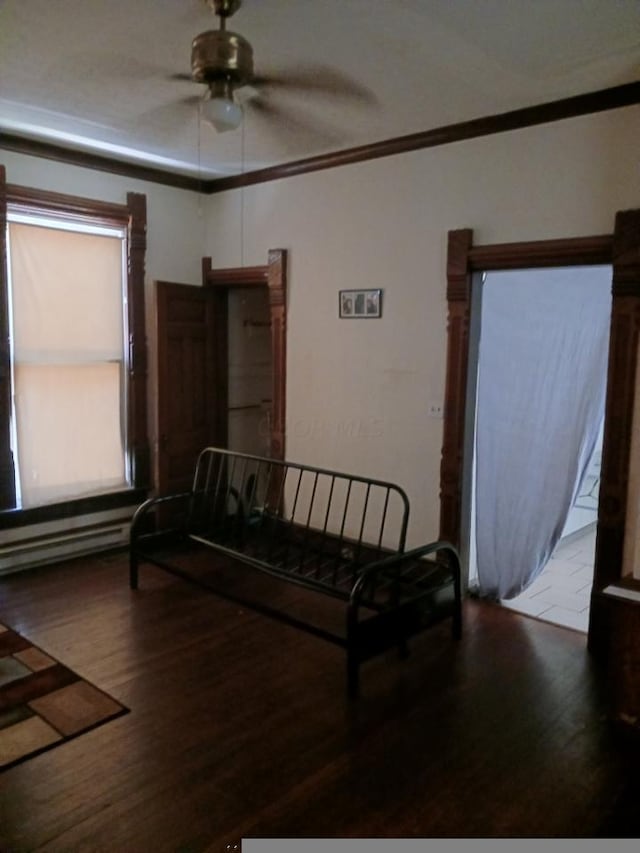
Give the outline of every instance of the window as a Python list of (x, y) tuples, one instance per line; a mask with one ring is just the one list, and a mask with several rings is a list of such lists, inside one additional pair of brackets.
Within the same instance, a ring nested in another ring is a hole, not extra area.
[(148, 486), (144, 336), (144, 300), (145, 196), (130, 194), (126, 207), (6, 186), (3, 220), (6, 262), (3, 266), (0, 317), (4, 347), (0, 355), (0, 508), (24, 510), (124, 492)]
[(126, 229), (100, 228), (13, 213), (9, 204), (8, 265), (8, 287), (13, 399), (11, 418), (11, 440), (14, 463), (17, 506), (26, 507), (128, 487), (131, 481), (126, 460), (126, 410), (124, 348), (123, 287)]

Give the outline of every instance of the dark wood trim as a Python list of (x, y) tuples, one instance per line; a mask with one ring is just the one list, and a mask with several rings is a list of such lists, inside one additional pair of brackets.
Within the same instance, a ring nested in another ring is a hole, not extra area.
[[(640, 593), (640, 578), (636, 578), (632, 576), (624, 576), (615, 582), (615, 586), (620, 589)], [(639, 602), (634, 602), (637, 607)]]
[(316, 171), (323, 170), (427, 148), (436, 147), (466, 140), (628, 106), (640, 102), (640, 81), (622, 85), (494, 115), (488, 116), (335, 152), (325, 154), (228, 177), (210, 180), (205, 183), (205, 193), (210, 194), (281, 179)]
[(214, 384), (215, 392), (212, 396), (214, 430), (217, 442), (223, 447), (228, 447), (229, 435), (228, 411), (229, 393), (229, 330), (228, 326), (229, 306), (229, 289), (224, 287), (213, 287), (212, 291), (213, 297), (213, 317), (212, 321), (213, 333), (212, 345), (214, 352), (212, 362), (215, 368)]
[(0, 513), (0, 530), (5, 530), (59, 520), (74, 518), (80, 516), (127, 507), (135, 507), (147, 498), (147, 490), (139, 489), (130, 489), (106, 494), (80, 498), (62, 502), (24, 509), (14, 509)]
[(449, 232), (447, 272), (447, 298), (449, 315), (443, 444), (441, 466), (441, 537), (460, 545), (460, 538), (464, 434), (465, 426), (467, 377), (469, 354), (469, 328), (471, 309), (472, 273), (478, 271), (520, 268), (533, 268), (611, 263), (613, 238), (605, 236), (478, 246), (472, 246), (472, 231), (467, 229)]
[(463, 452), (465, 428), (472, 272), (481, 271), (611, 263), (613, 239), (610, 235), (476, 246), (472, 245), (472, 232), (469, 228), (448, 232), (447, 277), (448, 325), (444, 426), (440, 480), (440, 537), (460, 545), (462, 500)]
[(13, 207), (35, 215), (49, 215), (53, 212), (58, 218), (71, 220), (80, 217), (94, 224), (103, 224), (110, 225), (119, 224), (123, 226), (128, 225), (130, 213), (127, 205), (119, 204), (56, 192), (46, 191), (14, 184), (7, 184), (7, 202)]
[(213, 344), (215, 351), (213, 362), (217, 371), (215, 379), (215, 393), (213, 397), (214, 409), (214, 423), (215, 433), (219, 438), (222, 447), (228, 447), (229, 441), (229, 330), (228, 326), (229, 308), (229, 290), (225, 288), (214, 289), (213, 322), (214, 333)]
[(468, 254), (469, 271), (492, 271), (523, 268), (523, 258), (526, 265), (538, 268), (577, 265), (594, 265), (611, 263), (613, 239), (611, 235), (600, 235), (591, 237), (524, 242), (470, 247)]
[(620, 212), (616, 216), (612, 255), (613, 270), (612, 309), (605, 427), (603, 443), (595, 569), (590, 614), (589, 648), (599, 656), (605, 657), (611, 640), (612, 619), (619, 606), (616, 601), (607, 606), (601, 593), (608, 584), (617, 582), (622, 578), (624, 542), (626, 524), (630, 457), (634, 406), (636, 369), (638, 358), (640, 331), (640, 209)]
[(198, 178), (138, 164), (106, 156), (78, 150), (57, 144), (3, 132), (0, 135), (0, 149), (37, 157), (93, 170), (115, 174), (137, 180), (141, 180), (196, 192), (203, 192), (203, 182)]
[(272, 343), (272, 373), (273, 377), (271, 441), (271, 456), (276, 459), (285, 460), (286, 419), (286, 319), (287, 261), (287, 251), (283, 249), (275, 249), (269, 251), (267, 276), (268, 280)]
[(129, 376), (128, 389), (128, 449), (131, 467), (133, 485), (137, 488), (148, 488), (151, 480), (151, 470), (147, 410), (147, 386), (148, 366), (145, 313), (145, 269), (147, 214), (145, 194), (127, 193), (128, 220), (128, 305), (129, 346), (128, 359)]
[(469, 257), (472, 245), (472, 229), (463, 229), (448, 232), (447, 273), (448, 330), (447, 341), (447, 368), (445, 390), (444, 424), (440, 479), (440, 538), (460, 546), (464, 428), (469, 348), (469, 337), (471, 294), (471, 276)]
[(10, 437), (11, 397), (11, 360), (9, 324), (7, 251), (6, 235), (7, 225), (7, 193), (6, 174), (4, 166), (0, 165), (0, 510), (5, 510), (15, 506), (16, 499), (14, 462)]
[(16, 134), (0, 133), (0, 149), (7, 150), (86, 168), (107, 172), (205, 194), (212, 194), (251, 185), (268, 182), (316, 171), (333, 168), (421, 149), (445, 145), (461, 141), (634, 105), (640, 102), (640, 82), (634, 81), (605, 89), (457, 123), (339, 151), (324, 154), (227, 177), (202, 180), (198, 178), (140, 165), (101, 155), (78, 151), (58, 144), (30, 139)]
[[(269, 250), (268, 264), (264, 266), (218, 269), (213, 269), (210, 256), (202, 259), (203, 286), (212, 288), (224, 296), (224, 301), (216, 302), (216, 340), (223, 342), (224, 352), (219, 352), (219, 364), (226, 364), (226, 343), (228, 339), (228, 317), (226, 297), (229, 289), (234, 288), (268, 286), (272, 343), (272, 360), (273, 382), (272, 394), (271, 455), (274, 459), (284, 459), (285, 449), (286, 393), (286, 301), (287, 279), (287, 251), (283, 249)], [(223, 403), (227, 396), (228, 370), (221, 371), (217, 384), (222, 394), (218, 409), (219, 422), (217, 428), (222, 429), (222, 419), (224, 415), (224, 432), (226, 436), (226, 408)]]
[(599, 590), (621, 577), (632, 425), (640, 316), (640, 210), (617, 213), (613, 246), (613, 296), (606, 409), (608, 414), (603, 441), (599, 510), (596, 568), (594, 587)]
[[(211, 287), (248, 287), (263, 286), (268, 284), (268, 266), (255, 266), (253, 267), (225, 268), (215, 269), (209, 268), (206, 273), (206, 278), (205, 285)], [(210, 258), (204, 260), (211, 262)]]
[(604, 656), (609, 648), (614, 607), (601, 592), (607, 584), (619, 581), (622, 575), (622, 566), (636, 369), (640, 332), (640, 209), (617, 213), (614, 235), (473, 247), (471, 230), (467, 229), (449, 232), (447, 275), (447, 295), (449, 316), (444, 429), (441, 468), (441, 537), (460, 545), (463, 458), (472, 281), (473, 271), (558, 266), (613, 264), (611, 326), (596, 556), (589, 633), (589, 649)]

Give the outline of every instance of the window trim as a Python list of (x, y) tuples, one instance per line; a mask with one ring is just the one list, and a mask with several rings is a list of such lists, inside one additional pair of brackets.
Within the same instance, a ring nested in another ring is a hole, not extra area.
[(125, 490), (85, 498), (82, 503), (95, 511), (138, 500), (142, 491), (150, 487), (150, 455), (147, 421), (147, 357), (144, 290), (146, 242), (146, 195), (128, 192), (126, 204), (118, 204), (20, 186), (6, 183), (6, 169), (0, 165), (0, 529), (78, 514), (77, 499), (25, 510), (15, 507), (15, 476), (9, 429), (11, 406), (11, 371), (8, 302), (7, 251), (6, 234), (8, 205), (19, 212), (71, 220), (82, 218), (89, 224), (125, 227), (127, 232), (127, 252), (126, 275), (128, 335), (126, 345), (127, 394), (126, 409), (128, 442), (126, 450), (131, 478), (131, 487)]

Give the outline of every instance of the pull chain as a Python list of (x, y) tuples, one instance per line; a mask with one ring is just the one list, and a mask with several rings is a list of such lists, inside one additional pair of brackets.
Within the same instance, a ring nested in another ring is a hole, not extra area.
[(203, 195), (202, 190), (203, 184), (202, 173), (201, 150), (202, 118), (202, 102), (199, 100), (196, 112), (197, 134), (197, 151), (198, 173), (198, 217), (203, 221)]
[[(241, 267), (244, 267), (244, 185), (241, 183), (240, 206), (240, 255)], [(244, 175), (245, 169), (245, 123), (244, 116), (241, 126), (241, 175)]]

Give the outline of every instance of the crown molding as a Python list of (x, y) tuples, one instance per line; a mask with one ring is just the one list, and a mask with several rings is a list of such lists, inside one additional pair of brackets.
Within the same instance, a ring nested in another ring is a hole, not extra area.
[(243, 174), (207, 181), (205, 185), (205, 193), (210, 194), (251, 185), (399, 154), (426, 148), (440, 146), (488, 135), (495, 134), (593, 113), (629, 106), (640, 102), (640, 81), (614, 87), (555, 101), (471, 120), (344, 150), (308, 158)]
[(0, 135), (0, 149), (99, 171), (107, 172), (138, 180), (161, 184), (172, 187), (197, 192), (203, 192), (203, 182), (198, 178), (129, 162), (106, 156), (78, 150), (61, 145), (33, 139), (15, 134), (9, 134), (2, 131)]
[(537, 105), (448, 125), (429, 130), (251, 171), (240, 175), (210, 179), (201, 179), (91, 153), (78, 151), (64, 146), (35, 140), (15, 134), (1, 133), (0, 148), (20, 153), (200, 193), (207, 195), (323, 170), (427, 148), (450, 144), (461, 141), (634, 105), (640, 103), (640, 80)]

